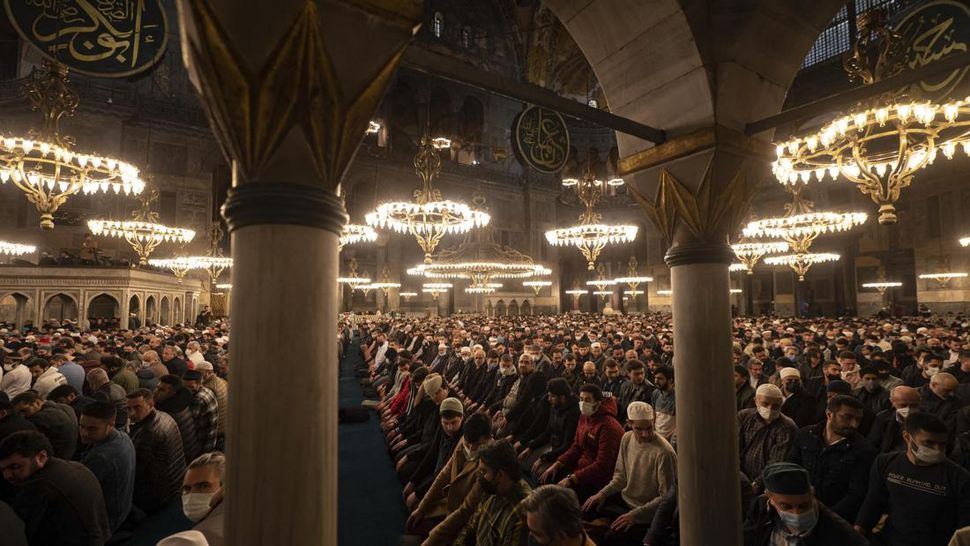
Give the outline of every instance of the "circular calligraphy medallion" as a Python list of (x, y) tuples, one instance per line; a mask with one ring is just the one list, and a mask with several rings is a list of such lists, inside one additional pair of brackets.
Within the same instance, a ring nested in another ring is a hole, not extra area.
[(4, 0), (5, 8), (10, 21), (23, 39), (41, 51), (43, 55), (80, 73), (97, 77), (128, 77), (142, 72), (155, 65), (164, 53), (167, 45), (167, 17), (160, 0), (59, 0), (55, 2), (39, 2), (35, 0)]
[[(965, 53), (970, 49), (970, 8), (964, 2), (955, 0), (934, 0), (916, 6), (910, 10), (903, 12), (893, 26), (894, 30), (904, 37), (909, 46), (903, 61), (905, 70), (913, 70), (937, 61), (952, 54)], [(961, 98), (967, 95), (964, 80), (970, 67), (961, 67), (952, 72), (913, 84), (918, 96), (927, 99), (942, 102), (952, 98)]]
[(547, 174), (555, 173), (562, 169), (568, 158), (570, 142), (568, 129), (560, 113), (537, 106), (529, 106), (517, 116), (513, 128), (513, 136), (516, 152), (521, 160), (537, 171)]

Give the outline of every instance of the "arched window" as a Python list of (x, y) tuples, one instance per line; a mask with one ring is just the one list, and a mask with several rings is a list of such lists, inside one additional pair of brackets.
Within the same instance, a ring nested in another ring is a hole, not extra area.
[(432, 31), (435, 37), (440, 38), (442, 34), (443, 30), (443, 24), (444, 18), (442, 12), (435, 12), (433, 18)]
[(472, 45), (472, 32), (470, 27), (466, 26), (462, 28), (461, 37), (462, 47), (466, 49), (471, 49)]

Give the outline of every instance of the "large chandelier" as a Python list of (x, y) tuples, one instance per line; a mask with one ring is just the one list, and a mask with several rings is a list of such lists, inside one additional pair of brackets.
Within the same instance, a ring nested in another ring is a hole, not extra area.
[(433, 299), (437, 301), (440, 294), (447, 293), (447, 291), (454, 286), (450, 283), (425, 283), (422, 287), (422, 292), (425, 293), (431, 294)]
[(946, 272), (931, 273), (925, 274), (920, 274), (918, 277), (925, 280), (932, 280), (939, 283), (940, 288), (945, 288), (951, 280), (958, 278), (964, 278), (968, 277), (968, 272), (958, 272), (948, 271)]
[(0, 241), (0, 255), (11, 256), (20, 256), (32, 253), (36, 251), (36, 246), (5, 241)]
[(796, 254), (766, 257), (763, 261), (768, 265), (786, 265), (792, 268), (798, 276), (798, 281), (804, 281), (804, 278), (811, 266), (816, 264), (837, 261), (840, 259), (840, 255), (836, 253), (798, 253)]
[(803, 281), (808, 269), (815, 264), (839, 259), (838, 254), (826, 253), (810, 254), (809, 250), (813, 242), (821, 235), (846, 231), (865, 222), (868, 218), (865, 213), (854, 212), (850, 213), (816, 212), (812, 211), (813, 203), (803, 198), (801, 186), (794, 186), (790, 188), (793, 198), (792, 202), (785, 205), (786, 214), (782, 217), (770, 218), (750, 222), (742, 231), (744, 237), (782, 239), (787, 243), (792, 254), (765, 258), (764, 262), (769, 265), (789, 265), (799, 276), (799, 280)]
[(556, 246), (576, 246), (587, 261), (588, 270), (594, 270), (597, 258), (606, 245), (632, 242), (636, 239), (638, 227), (634, 225), (617, 224), (613, 225), (602, 223), (602, 215), (593, 211), (594, 207), (602, 197), (606, 186), (620, 186), (624, 184), (623, 178), (612, 177), (605, 180), (594, 173), (590, 161), (582, 178), (566, 177), (562, 179), (562, 187), (573, 187), (580, 201), (585, 205), (586, 209), (579, 217), (580, 223), (573, 226), (547, 231), (545, 235), (549, 244)]
[(189, 271), (194, 268), (192, 262), (186, 257), (174, 257), (176, 258), (154, 259), (149, 259), (148, 264), (152, 266), (164, 269), (169, 269), (176, 277), (179, 283), (181, 283), (188, 272)]
[(481, 284), (473, 284), (468, 287), (464, 289), (466, 293), (471, 294), (492, 294), (498, 289), (503, 287), (503, 283), (485, 283)]
[[(510, 247), (495, 243), (491, 227), (486, 226), (472, 234), (468, 234), (463, 242), (456, 247), (443, 250), (429, 263), (420, 264), (407, 270), (407, 274), (423, 276), (429, 279), (469, 279), (472, 285), (485, 285), (494, 279), (518, 279), (550, 274), (551, 270), (534, 262), (532, 258)], [(474, 209), (487, 212), (484, 194), (476, 193), (473, 199)]]
[(338, 253), (345, 246), (365, 242), (375, 242), (378, 236), (377, 232), (371, 227), (367, 225), (355, 224), (346, 224), (343, 228), (340, 235), (338, 243)]
[[(777, 159), (773, 164), (773, 173), (779, 182), (787, 184), (807, 183), (812, 178), (823, 180), (826, 175), (833, 179), (843, 176), (855, 184), (879, 206), (879, 224), (894, 224), (897, 220), (895, 204), (902, 189), (910, 186), (914, 173), (934, 162), (939, 152), (951, 159), (959, 146), (970, 156), (970, 100), (960, 100), (939, 104), (893, 91), (862, 103), (814, 133), (794, 138), (776, 145)], [(902, 71), (907, 46), (900, 35), (886, 26), (886, 13), (880, 9), (874, 9), (859, 17), (859, 35), (844, 62), (845, 69), (851, 79), (860, 79), (867, 85)]]
[(180, 256), (163, 260), (148, 260), (149, 265), (158, 267), (169, 268), (176, 276), (180, 282), (187, 272), (191, 270), (202, 270), (206, 272), (211, 284), (215, 284), (224, 270), (232, 267), (233, 259), (225, 256), (221, 248), (221, 242), (225, 234), (219, 225), (213, 225), (210, 229), (210, 250), (209, 255), (199, 256)]
[[(365, 216), (366, 223), (372, 227), (389, 228), (400, 233), (409, 233), (416, 238), (425, 255), (425, 264), (432, 263), (432, 254), (440, 241), (445, 234), (464, 233), (476, 227), (482, 227), (490, 222), (490, 216), (482, 211), (474, 210), (466, 204), (443, 199), (440, 190), (434, 189), (432, 183), (440, 172), (441, 161), (436, 150), (436, 144), (425, 134), (414, 160), (415, 171), (423, 183), (423, 188), (415, 191), (413, 201), (390, 202), (379, 205), (377, 209)], [(444, 147), (443, 142), (439, 146)]]
[(544, 280), (533, 280), (531, 281), (523, 281), (523, 286), (532, 288), (537, 298), (543, 288), (552, 286), (552, 281)]
[(628, 262), (627, 272), (627, 276), (617, 278), (613, 280), (615, 284), (626, 284), (630, 288), (626, 292), (635, 296), (637, 293), (641, 293), (637, 289), (641, 283), (653, 282), (653, 278), (648, 276), (642, 276), (638, 274), (638, 269), (639, 265), (635, 256), (631, 256)]
[(868, 288), (877, 290), (880, 294), (884, 294), (888, 289), (893, 288), (901, 287), (903, 282), (893, 281), (880, 281), (878, 282), (863, 283), (861, 286), (864, 288)]
[(772, 241), (768, 242), (741, 242), (730, 245), (733, 251), (740, 262), (738, 267), (733, 264), (729, 270), (734, 271), (746, 270), (749, 275), (753, 273), (754, 266), (766, 255), (783, 253), (789, 250), (789, 243), (784, 241)]
[(54, 229), (53, 215), (70, 196), (82, 191), (86, 194), (111, 191), (128, 195), (141, 193), (146, 185), (139, 177), (139, 170), (128, 163), (95, 154), (82, 154), (73, 150), (75, 139), (60, 132), (59, 122), (62, 117), (73, 115), (79, 104), (79, 96), (67, 86), (67, 67), (47, 60), (42, 69), (34, 69), (23, 86), (23, 92), (34, 110), (40, 110), (44, 118), (44, 129), (29, 131), (28, 136), (15, 136), (7, 134), (0, 136), (0, 183), (11, 182), (24, 193), (40, 214), (40, 226), (44, 229)]
[(163, 242), (175, 242), (183, 245), (193, 240), (196, 231), (190, 229), (166, 226), (158, 223), (158, 213), (151, 209), (151, 203), (158, 198), (159, 192), (155, 188), (140, 197), (142, 207), (132, 213), (132, 219), (126, 221), (98, 219), (89, 220), (87, 224), (93, 234), (99, 236), (123, 238), (127, 241), (139, 257), (139, 265), (143, 266), (148, 264), (148, 258), (155, 249)]

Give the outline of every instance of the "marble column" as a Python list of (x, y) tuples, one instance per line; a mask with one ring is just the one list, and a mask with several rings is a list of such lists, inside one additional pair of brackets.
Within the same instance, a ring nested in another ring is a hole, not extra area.
[(240, 546), (276, 544), (331, 545), (337, 544), (337, 350), (336, 346), (338, 235), (348, 218), (337, 191), (366, 128), (415, 31), (420, 12), (420, 2), (382, 2), (378, 0), (277, 0), (270, 2), (227, 0), (178, 0), (185, 64), (208, 112), (214, 132), (232, 162), (233, 186), (222, 209), (231, 238), (233, 305), (231, 404), (227, 432), (225, 543)]
[[(696, 243), (675, 246), (668, 252), (666, 260), (671, 269), (675, 380), (677, 395), (677, 428), (680, 529), (682, 544), (734, 544), (727, 537), (739, 536), (741, 511), (737, 472), (731, 470), (739, 467), (735, 417), (736, 404), (730, 368), (732, 348), (731, 317), (728, 268), (734, 254), (726, 243), (720, 245)], [(717, 508), (707, 501), (716, 499)]]

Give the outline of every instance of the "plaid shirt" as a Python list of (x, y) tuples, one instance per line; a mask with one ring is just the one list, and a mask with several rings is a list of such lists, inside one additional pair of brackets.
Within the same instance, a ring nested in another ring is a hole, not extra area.
[(532, 490), (525, 481), (520, 480), (506, 497), (496, 494), (483, 496), (475, 512), (457, 540), (455, 544), (467, 546), (517, 546), (528, 542), (528, 529), (525, 523), (525, 516), (521, 508), (521, 502)]
[(752, 481), (758, 481), (765, 466), (772, 463), (784, 461), (797, 429), (797, 425), (785, 415), (781, 415), (769, 423), (765, 422), (758, 413), (756, 407), (738, 411), (738, 427), (741, 469)]
[(200, 454), (208, 453), (215, 450), (217, 441), (219, 414), (219, 407), (217, 399), (214, 393), (206, 387), (200, 387), (193, 397), (190, 408), (194, 422), (199, 446)]

